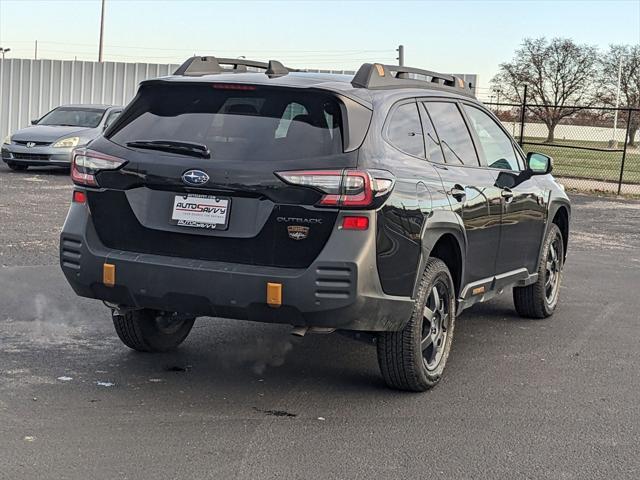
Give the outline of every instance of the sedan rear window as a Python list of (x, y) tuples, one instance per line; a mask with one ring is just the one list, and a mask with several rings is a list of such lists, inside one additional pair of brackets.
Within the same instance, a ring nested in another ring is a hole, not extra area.
[(210, 151), (212, 159), (268, 161), (281, 159), (314, 158), (342, 153), (342, 122), (338, 100), (329, 94), (299, 90), (243, 85), (211, 84), (192, 85), (150, 85), (142, 87), (139, 94), (108, 135), (110, 140), (122, 145), (142, 141), (170, 141), (206, 145)]

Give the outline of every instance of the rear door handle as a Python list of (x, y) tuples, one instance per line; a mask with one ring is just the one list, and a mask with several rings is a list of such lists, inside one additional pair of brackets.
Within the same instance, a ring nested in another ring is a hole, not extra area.
[(446, 192), (450, 195), (459, 201), (463, 201), (466, 196), (466, 192), (464, 188), (460, 185), (459, 184), (455, 184), (450, 191)]

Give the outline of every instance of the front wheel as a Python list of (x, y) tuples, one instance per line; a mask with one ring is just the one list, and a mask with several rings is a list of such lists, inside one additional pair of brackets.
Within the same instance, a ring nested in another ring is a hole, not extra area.
[(175, 313), (167, 313), (149, 309), (127, 311), (123, 313), (113, 312), (112, 317), (115, 329), (122, 342), (131, 349), (142, 352), (162, 352), (174, 349), (184, 341), (192, 329), (196, 318), (186, 318)]
[(526, 318), (535, 318), (539, 319), (548, 317), (552, 315), (558, 303), (562, 273), (564, 262), (564, 244), (561, 232), (557, 225), (551, 223), (543, 245), (542, 252), (537, 269), (538, 277), (536, 282), (526, 287), (513, 287), (513, 299), (516, 310), (519, 315)]
[(435, 258), (429, 258), (420, 283), (411, 318), (403, 330), (395, 332), (385, 332), (378, 335), (377, 350), (379, 365), (385, 381), (391, 388), (403, 390), (422, 392), (436, 385), (441, 378), (452, 344), (456, 315), (456, 300), (455, 291), (451, 275), (445, 263)]

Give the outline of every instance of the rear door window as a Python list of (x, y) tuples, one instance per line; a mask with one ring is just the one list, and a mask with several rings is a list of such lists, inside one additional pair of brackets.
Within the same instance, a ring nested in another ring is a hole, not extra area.
[(445, 158), (446, 163), (473, 166), (479, 166), (479, 160), (472, 140), (468, 129), (460, 111), (455, 103), (451, 102), (424, 102), (426, 107), (432, 120), (441, 143)]
[(440, 142), (432, 122), (423, 103), (422, 106), (421, 115), (424, 137), (426, 148), (427, 157), (430, 161), (438, 163), (444, 163), (444, 158)]
[(142, 87), (138, 95), (127, 111), (126, 116), (109, 135), (110, 140), (122, 145), (135, 141), (168, 140), (201, 143), (210, 148), (212, 160), (265, 161), (318, 158), (342, 153), (342, 123), (339, 101), (331, 94), (290, 89), (243, 85), (241, 90), (224, 84), (193, 85), (151, 85)]
[(469, 105), (464, 105), (465, 112), (470, 121), (472, 127), (476, 133), (488, 167), (509, 170), (520, 170), (511, 139), (507, 135), (489, 115), (477, 108)]
[(411, 102), (401, 105), (392, 112), (387, 128), (387, 138), (390, 143), (403, 152), (416, 156), (423, 157), (425, 156), (421, 122), (416, 103)]

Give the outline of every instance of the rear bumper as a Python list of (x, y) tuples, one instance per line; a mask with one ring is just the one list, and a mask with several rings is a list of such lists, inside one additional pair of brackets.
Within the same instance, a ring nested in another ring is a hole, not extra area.
[(19, 165), (36, 166), (58, 166), (67, 167), (70, 165), (73, 148), (55, 148), (48, 146), (37, 146), (29, 148), (25, 146), (12, 144), (8, 145), (2, 145), (1, 153), (2, 159), (5, 163), (11, 163)]
[[(102, 245), (91, 222), (88, 208), (83, 204), (72, 204), (61, 235), (60, 250), (61, 268), (77, 295), (137, 308), (149, 308), (193, 314), (199, 316), (213, 316), (276, 323), (368, 331), (389, 331), (401, 329), (409, 319), (413, 305), (410, 298), (385, 295), (380, 285), (376, 267), (375, 232), (375, 214), (371, 213), (369, 231), (341, 231), (336, 224), (329, 240), (316, 260), (308, 268), (300, 269), (258, 266), (136, 253), (110, 249)], [(282, 283), (282, 306), (275, 308), (266, 305), (267, 282)], [(102, 283), (104, 262), (115, 265), (115, 286), (107, 287)]]

